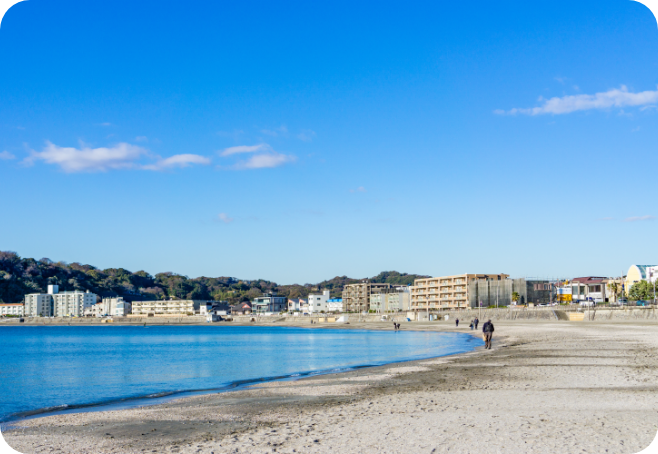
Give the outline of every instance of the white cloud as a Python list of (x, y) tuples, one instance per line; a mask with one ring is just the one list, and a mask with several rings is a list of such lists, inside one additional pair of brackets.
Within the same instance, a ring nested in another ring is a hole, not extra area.
[[(126, 143), (120, 143), (112, 147), (91, 148), (84, 145), (80, 148), (68, 147), (60, 147), (47, 141), (45, 148), (40, 152), (31, 151), (30, 156), (22, 162), (27, 165), (31, 165), (38, 161), (58, 166), (67, 173), (86, 172), (102, 172), (110, 170), (125, 169), (160, 170), (187, 167), (194, 164), (210, 164), (211, 160), (203, 156), (192, 154), (179, 154), (164, 159), (150, 154), (147, 149)], [(157, 162), (150, 164), (143, 164), (138, 161), (145, 157), (157, 158)]]
[(206, 165), (210, 164), (211, 160), (208, 158), (200, 155), (190, 154), (179, 154), (164, 159), (160, 159), (157, 163), (142, 166), (143, 169), (148, 170), (162, 170), (174, 168), (181, 168), (188, 167), (195, 164)]
[(359, 192), (364, 193), (368, 191), (362, 186), (361, 186), (355, 189), (350, 189), (351, 194), (352, 193)]
[(71, 147), (60, 147), (46, 141), (46, 146), (42, 152), (31, 151), (30, 156), (23, 161), (26, 165), (30, 165), (37, 161), (43, 161), (48, 164), (58, 165), (63, 170), (68, 173), (81, 172), (95, 172), (116, 169), (123, 169), (135, 167), (136, 160), (147, 154), (147, 150), (127, 143), (120, 143), (113, 147), (90, 148), (84, 146), (79, 149)]
[(656, 219), (655, 216), (647, 215), (643, 216), (637, 216), (631, 217), (624, 219), (624, 222), (630, 222), (643, 221), (652, 220)]
[(272, 151), (272, 152), (255, 155), (245, 161), (239, 162), (233, 167), (238, 170), (252, 169), (267, 168), (274, 168), (296, 160), (296, 156), (282, 154)]
[(112, 123), (108, 122), (102, 122), (104, 123), (100, 123), (97, 125), (107, 127), (112, 126)]
[(148, 142), (148, 138), (145, 136), (137, 136), (135, 139), (135, 141), (140, 142)]
[(658, 90), (654, 91), (647, 91), (635, 93), (629, 92), (626, 86), (622, 85), (619, 89), (613, 89), (591, 95), (584, 94), (580, 95), (573, 95), (561, 97), (555, 97), (548, 99), (539, 99), (544, 102), (541, 107), (527, 108), (514, 108), (508, 111), (497, 109), (493, 113), (514, 115), (519, 114), (531, 115), (552, 114), (557, 115), (586, 110), (597, 109), (619, 108), (629, 106), (641, 106), (658, 103)]
[(234, 219), (229, 217), (227, 214), (222, 212), (218, 214), (217, 218), (219, 221), (227, 224), (233, 222), (234, 220)]
[(0, 153), (0, 160), (12, 160), (16, 158), (13, 154), (7, 151), (3, 151), (1, 152)]
[(220, 151), (220, 156), (229, 156), (234, 154), (245, 153), (253, 153), (255, 152), (271, 150), (271, 148), (267, 143), (256, 144), (258, 145), (248, 146), (244, 145), (231, 147), (224, 149), (221, 153)]
[(302, 132), (297, 135), (298, 139), (303, 141), (310, 142), (312, 141), (316, 134), (314, 131), (310, 130), (302, 130)]

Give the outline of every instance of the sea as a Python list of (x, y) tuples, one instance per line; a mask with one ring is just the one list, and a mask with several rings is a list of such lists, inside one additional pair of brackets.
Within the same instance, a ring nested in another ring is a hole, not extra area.
[(396, 362), (422, 359), (468, 352), (483, 344), (481, 340), (467, 334), (412, 331), (381, 331), (341, 329), (318, 329), (291, 327), (230, 326), (222, 325), (192, 326), (0, 326), (2, 353), (0, 360), (0, 422), (6, 423), (28, 417), (44, 416), (49, 414), (124, 408), (153, 404), (188, 395), (232, 390), (256, 383), (275, 380), (288, 380), (311, 375), (344, 371)]

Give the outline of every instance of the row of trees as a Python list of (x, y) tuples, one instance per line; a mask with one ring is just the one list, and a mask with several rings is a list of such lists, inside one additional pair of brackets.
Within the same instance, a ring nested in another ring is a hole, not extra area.
[[(314, 284), (279, 285), (268, 280), (242, 280), (231, 277), (205, 277), (191, 278), (170, 271), (153, 275), (143, 271), (132, 272), (122, 268), (99, 269), (93, 266), (76, 263), (55, 262), (46, 258), (38, 260), (30, 258), (21, 258), (16, 252), (0, 251), (0, 302), (10, 303), (21, 302), (25, 294), (45, 292), (50, 284), (57, 284), (61, 291), (88, 290), (103, 297), (114, 296), (121, 296), (128, 301), (165, 299), (171, 297), (176, 298), (227, 301), (232, 304), (251, 300), (267, 292), (275, 292), (288, 298), (304, 298), (314, 291), (330, 290), (332, 297), (340, 297), (345, 285), (361, 281), (344, 276)], [(406, 285), (423, 276), (390, 271), (381, 273), (369, 280), (377, 282)]]

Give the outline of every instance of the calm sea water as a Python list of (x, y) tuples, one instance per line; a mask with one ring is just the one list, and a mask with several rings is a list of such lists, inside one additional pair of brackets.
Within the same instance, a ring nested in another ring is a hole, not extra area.
[(85, 406), (111, 403), (115, 406), (143, 405), (157, 396), (212, 390), (231, 389), (254, 381), (278, 379), (466, 352), (482, 345), (482, 341), (467, 334), (295, 328), (283, 327), (234, 327), (224, 326), (158, 326), (142, 327), (122, 326), (0, 327), (0, 339), (3, 353), (0, 362), (0, 421), (7, 421), (48, 409), (78, 409)]

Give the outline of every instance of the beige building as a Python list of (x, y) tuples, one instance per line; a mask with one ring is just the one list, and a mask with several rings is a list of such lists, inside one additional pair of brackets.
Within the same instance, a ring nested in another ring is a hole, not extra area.
[(370, 297), (370, 311), (378, 313), (382, 313), (406, 311), (410, 309), (410, 287), (406, 286), (399, 286), (388, 289), (378, 289), (373, 292)]
[(378, 283), (362, 282), (362, 283), (346, 285), (342, 293), (343, 306), (343, 310), (347, 312), (359, 312), (368, 311), (370, 308), (370, 298), (372, 293), (377, 290), (388, 289), (392, 286), (386, 283)]
[(135, 301), (132, 304), (132, 316), (179, 316), (194, 315), (200, 313), (200, 309), (201, 303), (205, 303), (205, 301), (197, 300), (187, 300), (178, 299), (174, 300)]
[(0, 303), (0, 316), (24, 316), (24, 303)]
[(419, 279), (414, 280), (414, 286), (411, 287), (411, 310), (465, 309), (477, 306), (476, 295), (478, 281), (495, 280), (506, 280), (510, 275), (502, 274), (462, 274), (458, 275)]

